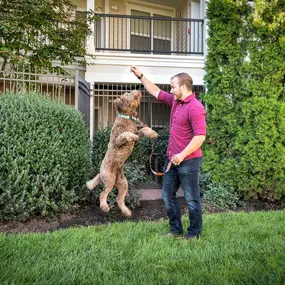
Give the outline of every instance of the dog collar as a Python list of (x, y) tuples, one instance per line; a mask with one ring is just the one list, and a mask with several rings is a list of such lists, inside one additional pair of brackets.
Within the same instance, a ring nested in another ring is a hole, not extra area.
[(118, 113), (117, 116), (118, 117), (127, 119), (131, 120), (135, 122), (138, 122), (140, 120), (137, 118), (132, 116), (121, 114)]
[(146, 126), (140, 119), (132, 116), (121, 114), (117, 113), (117, 117), (128, 119), (134, 122), (139, 124), (141, 126)]

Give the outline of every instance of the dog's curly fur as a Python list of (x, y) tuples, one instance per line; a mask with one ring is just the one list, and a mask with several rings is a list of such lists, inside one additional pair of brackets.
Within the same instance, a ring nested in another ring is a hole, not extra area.
[[(146, 136), (149, 138), (155, 138), (158, 136), (155, 131), (148, 127), (143, 127), (138, 130), (135, 122), (129, 119), (117, 117), (112, 128), (108, 149), (101, 164), (100, 171), (94, 178), (86, 183), (87, 187), (91, 190), (100, 184), (104, 184), (104, 189), (100, 195), (100, 207), (104, 212), (108, 212), (110, 208), (107, 203), (107, 197), (115, 185), (118, 190), (117, 204), (124, 216), (131, 216), (131, 211), (125, 204), (125, 199), (128, 189), (128, 182), (123, 172), (124, 163), (131, 153), (134, 147), (135, 143), (137, 143), (142, 136)], [(114, 105), (118, 113), (129, 116), (136, 116), (137, 112), (136, 111), (140, 103), (141, 97), (141, 92), (134, 90), (129, 93), (126, 93), (122, 95), (114, 101)]]

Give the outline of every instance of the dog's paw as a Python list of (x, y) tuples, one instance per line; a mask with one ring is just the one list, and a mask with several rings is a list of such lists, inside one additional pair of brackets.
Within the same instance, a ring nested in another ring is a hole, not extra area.
[(138, 135), (132, 134), (128, 137), (128, 141), (131, 142), (137, 143), (139, 140), (139, 139)]
[(143, 127), (143, 128), (139, 130), (139, 132), (140, 134), (145, 136), (151, 139), (157, 138), (158, 136), (158, 135), (155, 131), (148, 127)]
[(86, 182), (86, 184), (87, 188), (91, 191), (94, 189), (93, 184), (91, 179), (90, 181)]
[(100, 207), (103, 212), (107, 212), (111, 209), (110, 208), (107, 204), (103, 203), (102, 204), (101, 202)]
[(151, 133), (150, 131), (149, 138), (154, 139), (158, 137), (158, 134), (154, 131), (152, 131)]
[(119, 208), (120, 208), (123, 215), (127, 217), (129, 217), (133, 214), (132, 213), (128, 207), (123, 203), (118, 203)]
[(126, 207), (123, 211), (122, 209), (122, 214), (127, 217), (131, 217), (132, 216), (132, 212)]

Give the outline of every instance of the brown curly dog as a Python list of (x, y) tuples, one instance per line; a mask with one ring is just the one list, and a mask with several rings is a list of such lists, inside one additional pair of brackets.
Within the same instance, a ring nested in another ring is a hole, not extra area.
[(100, 207), (104, 212), (108, 212), (110, 208), (107, 203), (107, 197), (115, 185), (118, 190), (117, 204), (124, 216), (131, 216), (131, 211), (125, 204), (125, 199), (128, 189), (128, 182), (123, 172), (124, 163), (131, 154), (135, 144), (137, 143), (142, 136), (145, 136), (152, 139), (158, 136), (155, 131), (148, 127), (143, 127), (138, 130), (135, 120), (137, 113), (136, 111), (140, 103), (141, 97), (141, 92), (134, 90), (129, 93), (126, 93), (122, 95), (114, 101), (114, 105), (118, 114), (114, 123), (111, 133), (107, 151), (101, 164), (100, 171), (94, 178), (86, 183), (87, 187), (91, 190), (100, 184), (104, 184), (104, 189), (100, 195)]

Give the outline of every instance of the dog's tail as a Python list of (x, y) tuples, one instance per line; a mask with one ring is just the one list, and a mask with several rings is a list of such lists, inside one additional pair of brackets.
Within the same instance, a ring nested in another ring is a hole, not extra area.
[(91, 180), (87, 182), (86, 181), (86, 186), (87, 186), (89, 190), (93, 190), (95, 187), (101, 183), (100, 174), (100, 173), (98, 174)]

